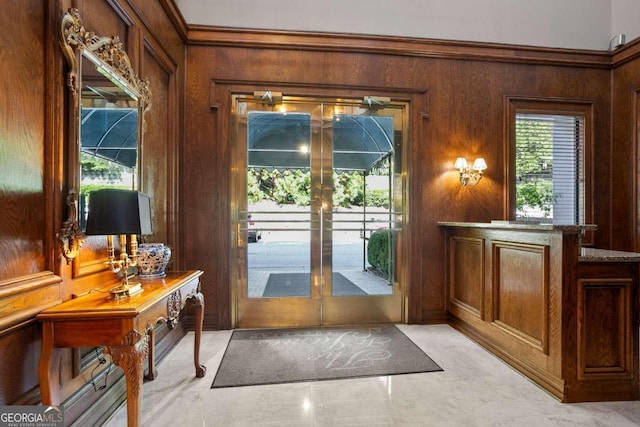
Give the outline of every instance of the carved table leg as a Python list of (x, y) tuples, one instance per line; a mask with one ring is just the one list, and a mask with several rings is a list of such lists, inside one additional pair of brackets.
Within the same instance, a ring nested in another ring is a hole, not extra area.
[(59, 371), (61, 356), (61, 349), (54, 347), (53, 337), (54, 335), (54, 324), (50, 322), (43, 323), (42, 347), (38, 370), (42, 404), (56, 406), (60, 404), (59, 389)]
[(200, 364), (199, 358), (201, 335), (203, 327), (204, 298), (201, 292), (197, 292), (188, 299), (193, 304), (195, 312), (195, 327), (194, 350), (194, 361), (196, 372), (196, 377), (201, 378), (205, 376), (206, 371), (206, 367)]
[(157, 375), (157, 371), (155, 367), (155, 359), (154, 355), (155, 341), (155, 329), (153, 326), (148, 329), (147, 334), (149, 338), (148, 347), (149, 347), (148, 354), (148, 367), (147, 380), (154, 380)]
[(114, 364), (122, 368), (125, 374), (127, 394), (127, 425), (130, 427), (135, 427), (140, 425), (140, 412), (142, 401), (142, 388), (144, 369), (144, 362), (148, 352), (148, 338), (147, 334), (141, 335), (135, 330), (128, 333), (123, 340), (122, 345), (118, 346), (108, 346), (105, 351), (111, 355)]

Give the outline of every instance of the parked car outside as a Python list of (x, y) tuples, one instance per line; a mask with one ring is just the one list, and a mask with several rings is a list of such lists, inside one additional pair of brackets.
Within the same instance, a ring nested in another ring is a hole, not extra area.
[(261, 238), (262, 231), (257, 228), (255, 223), (252, 219), (252, 215), (248, 215), (247, 239), (248, 243), (257, 243)]

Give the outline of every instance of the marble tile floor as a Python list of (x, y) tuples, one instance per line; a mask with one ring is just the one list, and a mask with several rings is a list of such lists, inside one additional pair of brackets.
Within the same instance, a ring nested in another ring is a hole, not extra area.
[[(530, 427), (557, 426), (609, 426), (613, 427), (640, 426), (640, 401), (572, 404), (562, 404), (520, 374), (448, 325), (397, 325), (400, 329), (438, 363), (445, 370), (441, 372), (355, 379), (217, 389), (210, 388), (232, 331), (204, 331), (200, 358), (207, 368), (206, 377), (195, 379), (193, 363), (193, 333), (189, 333), (158, 366), (159, 375), (155, 381), (143, 385), (142, 425), (155, 427), (170, 426), (464, 426)], [(123, 405), (105, 425), (111, 427), (126, 426), (126, 409)]]

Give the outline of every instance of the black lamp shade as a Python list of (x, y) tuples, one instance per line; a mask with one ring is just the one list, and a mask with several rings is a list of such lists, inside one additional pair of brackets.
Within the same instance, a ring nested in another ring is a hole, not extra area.
[(85, 235), (120, 235), (124, 234), (147, 235), (152, 234), (150, 196), (136, 191), (116, 189), (101, 189), (90, 192), (87, 221)]

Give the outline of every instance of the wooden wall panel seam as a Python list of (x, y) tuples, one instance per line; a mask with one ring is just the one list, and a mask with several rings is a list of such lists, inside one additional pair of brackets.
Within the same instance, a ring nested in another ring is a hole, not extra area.
[(45, 216), (45, 230), (47, 234), (44, 240), (45, 262), (45, 269), (54, 271), (58, 271), (60, 263), (56, 233), (62, 223), (62, 212), (55, 206), (60, 206), (63, 200), (62, 195), (63, 180), (64, 175), (63, 156), (65, 141), (63, 133), (64, 109), (56, 108), (62, 101), (64, 91), (67, 87), (64, 83), (62, 53), (58, 46), (58, 38), (60, 19), (58, 12), (60, 6), (55, 2), (45, 2), (45, 67), (44, 71), (45, 79), (44, 101), (45, 117), (44, 140), (49, 142), (44, 144), (44, 176), (43, 183), (45, 212), (49, 212), (53, 214)]
[(187, 25), (182, 14), (178, 8), (174, 0), (159, 0), (160, 4), (172, 23), (175, 29), (178, 33), (180, 37), (186, 45), (188, 40), (187, 35)]
[[(635, 228), (634, 237), (634, 250), (640, 250), (640, 219), (638, 214), (640, 211), (640, 207), (638, 204), (640, 200), (640, 196), (638, 193), (638, 163), (640, 160), (638, 146), (640, 143), (640, 87), (634, 90), (632, 107), (633, 115), (632, 119), (634, 123), (632, 127), (635, 131), (631, 137), (631, 144), (633, 156), (632, 171), (632, 177), (635, 178), (631, 180), (632, 192), (632, 205), (634, 209), (634, 213), (633, 217), (637, 219), (634, 223)], [(609, 159), (609, 166), (612, 170), (614, 165), (612, 159)], [(613, 183), (610, 183), (611, 192), (613, 190)], [(613, 208), (610, 203), (609, 208), (611, 211)], [(611, 129), (613, 135), (614, 125)]]

